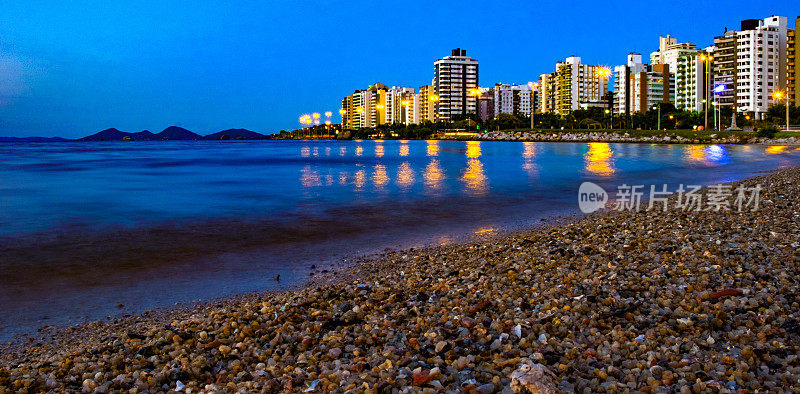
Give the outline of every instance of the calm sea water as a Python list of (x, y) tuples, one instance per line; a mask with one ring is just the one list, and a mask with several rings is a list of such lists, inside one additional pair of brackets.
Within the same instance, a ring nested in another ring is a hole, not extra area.
[(571, 143), (456, 142), (452, 141), (235, 141), (203, 142), (0, 144), (0, 311), (0, 339), (47, 324), (74, 323), (116, 314), (251, 291), (268, 290), (303, 281), (312, 263), (320, 266), (352, 255), (392, 248), (439, 244), (527, 225), (558, 215), (577, 213), (577, 187), (588, 179), (614, 191), (618, 184), (708, 184), (738, 180), (767, 171), (800, 164), (800, 151), (792, 147)]

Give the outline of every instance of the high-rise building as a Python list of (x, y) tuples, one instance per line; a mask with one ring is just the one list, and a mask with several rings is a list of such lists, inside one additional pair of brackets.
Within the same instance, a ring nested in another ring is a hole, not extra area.
[(678, 56), (676, 60), (675, 79), (675, 105), (677, 109), (691, 111), (704, 111), (704, 100), (708, 94), (709, 89), (710, 69), (706, 68), (705, 56), (710, 56), (709, 52), (694, 52), (684, 53)]
[(435, 94), (435, 90), (433, 85), (420, 86), (416, 99), (417, 107), (416, 113), (417, 113), (417, 123), (421, 123), (425, 121), (435, 122), (435, 104), (439, 97)]
[(772, 16), (761, 20), (749, 19), (741, 22), (741, 29), (737, 31), (728, 31), (722, 36), (715, 38), (714, 71), (714, 84), (712, 100), (721, 106), (732, 105), (740, 112), (753, 114), (756, 119), (762, 118), (772, 100), (772, 95), (775, 90), (785, 90), (788, 84), (788, 35), (787, 18), (782, 16)]
[(627, 64), (615, 67), (615, 81), (614, 114), (631, 114), (635, 112), (645, 112), (653, 106), (659, 103), (674, 102), (675, 94), (674, 84), (672, 83), (673, 77), (668, 64), (661, 64), (651, 65), (643, 64), (641, 54), (632, 53), (628, 55)]
[(608, 90), (609, 73), (607, 67), (582, 64), (579, 56), (568, 57), (565, 62), (556, 63), (556, 72), (550, 75), (554, 80), (551, 87), (554, 87), (554, 98), (555, 112), (561, 115), (566, 115), (575, 110), (591, 107), (606, 107), (607, 105), (604, 99)]
[(555, 73), (540, 75), (538, 84), (539, 88), (538, 112), (543, 113), (556, 113), (556, 82)]
[(434, 62), (434, 78), (433, 82), (435, 93), (438, 97), (435, 106), (436, 120), (451, 120), (453, 116), (473, 113), (477, 114), (477, 94), (475, 93), (478, 88), (478, 61), (467, 56), (464, 49), (457, 48), (452, 50), (451, 56), (447, 56)]
[(530, 85), (526, 84), (522, 85), (496, 84), (493, 90), (494, 102), (494, 115), (496, 116), (502, 113), (508, 114), (529, 116), (531, 111), (532, 97), (532, 90)]
[(382, 102), (385, 115), (383, 123), (390, 124), (408, 124), (417, 123), (416, 118), (416, 94), (414, 88), (402, 87), (395, 86), (385, 91), (385, 98)]
[(787, 67), (788, 71), (787, 86), (787, 91), (790, 103), (794, 103), (795, 106), (800, 106), (800, 50), (798, 47), (798, 29), (800, 29), (800, 16), (798, 16), (795, 21), (795, 28), (793, 29), (787, 30), (787, 45), (788, 49), (787, 54)]

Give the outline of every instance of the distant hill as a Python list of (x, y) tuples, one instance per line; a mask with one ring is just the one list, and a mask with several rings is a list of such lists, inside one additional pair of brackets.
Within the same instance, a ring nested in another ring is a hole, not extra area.
[(61, 142), (74, 141), (74, 140), (57, 137), (0, 137), (0, 142)]
[(175, 126), (171, 126), (158, 133), (154, 135), (155, 139), (160, 140), (199, 140), (204, 138), (199, 135), (181, 127)]
[(156, 134), (154, 134), (148, 130), (143, 130), (143, 131), (136, 133), (130, 133), (130, 135), (134, 141), (152, 141), (157, 139), (155, 135)]
[(92, 135), (84, 137), (79, 139), (79, 141), (121, 141), (125, 137), (131, 137), (131, 133), (126, 133), (119, 130), (115, 128), (110, 128), (101, 131)]
[(266, 136), (262, 134), (245, 129), (228, 129), (215, 133), (207, 135), (202, 138), (205, 140), (236, 139), (243, 139), (247, 140), (262, 139), (266, 138)]

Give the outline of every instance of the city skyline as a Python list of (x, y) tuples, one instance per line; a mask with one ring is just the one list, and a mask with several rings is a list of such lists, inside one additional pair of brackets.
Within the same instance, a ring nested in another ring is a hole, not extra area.
[[(492, 86), (496, 83), (520, 84), (536, 80), (540, 74), (551, 72), (552, 64), (575, 54), (588, 63), (614, 68), (632, 51), (647, 55), (657, 48), (657, 36), (670, 34), (680, 42), (691, 42), (701, 48), (709, 45), (727, 29), (737, 29), (741, 19), (764, 18), (772, 14), (796, 17), (788, 1), (766, 5), (739, 2), (720, 5), (685, 3), (663, 10), (652, 8), (633, 9), (587, 3), (585, 11), (555, 23), (540, 16), (558, 9), (557, 3), (532, 6), (492, 6), (482, 3), (460, 9), (441, 7), (432, 13), (424, 13), (424, 4), (413, 2), (401, 9), (386, 5), (373, 5), (370, 12), (388, 15), (379, 27), (359, 5), (321, 6), (316, 10), (284, 3), (267, 10), (251, 5), (232, 10), (202, 5), (185, 10), (119, 6), (98, 9), (64, 8), (4, 2), (0, 7), (0, 136), (48, 136), (79, 137), (112, 126), (124, 131), (158, 130), (173, 123), (204, 134), (238, 126), (267, 134), (297, 128), (299, 114), (337, 110), (343, 95), (376, 82), (416, 88), (430, 84), (432, 62), (457, 47), (468, 49), (468, 54), (481, 62), (481, 85)], [(370, 45), (381, 30), (392, 31), (398, 25), (406, 25), (403, 36), (383, 36), (383, 46)], [(357, 39), (342, 37), (361, 26), (368, 27)], [(437, 28), (429, 22), (442, 19), (447, 11), (453, 17)], [(609, 23), (614, 15), (623, 15), (628, 23)], [(83, 28), (93, 23), (92, 34)], [(32, 15), (26, 19), (14, 17), (21, 14)], [(412, 28), (428, 24), (428, 29)], [(663, 17), (651, 18), (657, 11)]]

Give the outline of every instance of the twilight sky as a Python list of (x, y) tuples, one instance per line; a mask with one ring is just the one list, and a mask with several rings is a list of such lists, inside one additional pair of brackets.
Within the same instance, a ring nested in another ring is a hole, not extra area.
[(336, 123), (341, 97), (372, 83), (418, 87), (431, 82), (434, 61), (459, 46), (480, 61), (480, 84), (487, 87), (497, 82), (524, 83), (554, 69), (554, 63), (574, 54), (582, 57), (585, 64), (621, 65), (630, 51), (648, 54), (657, 48), (659, 35), (673, 34), (680, 42), (692, 42), (703, 48), (726, 27), (736, 29), (741, 19), (764, 18), (773, 14), (789, 16), (791, 28), (800, 9), (795, 0), (749, 1), (690, 1), (633, 3), (609, 1), (518, 1), (514, 2), (405, 0), (401, 2), (264, 1), (236, 2), (234, 7), (215, 1), (74, 1), (2, 0), (0, 4), (0, 136), (44, 136), (81, 137), (112, 126), (129, 133), (146, 129), (156, 132), (172, 124), (203, 134), (239, 127), (265, 133), (297, 128), (300, 113), (334, 111)]

